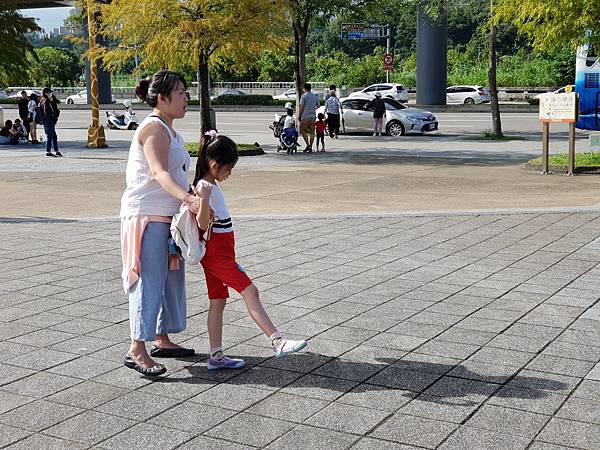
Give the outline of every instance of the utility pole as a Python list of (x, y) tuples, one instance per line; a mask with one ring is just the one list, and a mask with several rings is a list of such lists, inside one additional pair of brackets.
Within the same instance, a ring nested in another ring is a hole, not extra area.
[[(391, 40), (391, 26), (388, 24), (386, 27), (386, 54), (390, 54)], [(390, 83), (390, 70), (386, 70), (386, 83)]]
[(88, 140), (87, 147), (92, 148), (102, 148), (107, 147), (104, 130), (100, 124), (99, 117), (98, 87), (97, 66), (97, 58), (94, 52), (96, 45), (96, 24), (95, 11), (92, 7), (93, 0), (87, 0), (88, 38), (88, 45), (90, 69), (90, 77), (91, 81), (90, 92), (92, 99), (92, 123), (88, 130)]

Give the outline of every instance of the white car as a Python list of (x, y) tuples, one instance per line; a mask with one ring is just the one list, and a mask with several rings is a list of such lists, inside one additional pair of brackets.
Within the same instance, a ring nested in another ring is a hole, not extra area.
[[(87, 104), (87, 92), (86, 90), (82, 90), (76, 94), (71, 95), (66, 98), (66, 103), (69, 104)], [(116, 103), (116, 97), (113, 95), (111, 95), (111, 103)]]
[(481, 86), (451, 86), (446, 89), (446, 104), (478, 104), (490, 102), (490, 94), (488, 89)]
[[(566, 91), (566, 86), (555, 90), (556, 91), (551, 92), (547, 92), (535, 95), (534, 97), (535, 99), (539, 99), (544, 95), (549, 94), (547, 93), (556, 94), (565, 93)], [(571, 93), (575, 91), (575, 85), (570, 85), (571, 89)]]
[(293, 88), (288, 90), (281, 94), (274, 96), (273, 97), (274, 100), (285, 100), (283, 101), (293, 100), (296, 98), (297, 92), (295, 88)]
[[(436, 118), (431, 112), (416, 108), (406, 106), (393, 99), (387, 98), (382, 98), (386, 105), (386, 112), (383, 125), (386, 134), (395, 137), (413, 133), (421, 133), (438, 130), (438, 123)], [(354, 96), (341, 99), (343, 109), (343, 113), (342, 117), (343, 121), (342, 128), (344, 132), (354, 131), (371, 133), (373, 130), (373, 109), (369, 106), (372, 99), (364, 95), (362, 96)], [(317, 108), (317, 113), (324, 113), (325, 107)]]
[(8, 94), (4, 90), (0, 90), (0, 98), (8, 98)]
[(370, 98), (374, 98), (376, 92), (381, 93), (382, 97), (396, 100), (403, 103), (408, 102), (408, 91), (406, 87), (400, 84), (388, 83), (381, 83), (369, 86), (359, 91), (354, 92), (349, 95), (349, 97), (362, 97), (366, 96)]

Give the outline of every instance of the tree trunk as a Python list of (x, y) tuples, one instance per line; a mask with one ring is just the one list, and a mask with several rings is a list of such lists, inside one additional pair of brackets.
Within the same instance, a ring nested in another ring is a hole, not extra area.
[(198, 86), (200, 109), (200, 129), (203, 134), (215, 126), (211, 123), (210, 108), (210, 93), (209, 78), (208, 55), (201, 51), (199, 53), (199, 61), (197, 73), (198, 81)]
[(501, 122), (500, 112), (498, 100), (497, 80), (496, 76), (497, 72), (496, 65), (496, 43), (497, 27), (493, 24), (490, 29), (489, 40), (489, 55), (488, 78), (491, 99), (492, 125), (492, 132), (494, 137), (503, 137)]
[(304, 26), (300, 23), (294, 24), (295, 55), (295, 74), (296, 78), (295, 81), (297, 93), (296, 102), (296, 109), (299, 110), (300, 97), (303, 92), (303, 86), (306, 81), (306, 45), (307, 31), (308, 25)]

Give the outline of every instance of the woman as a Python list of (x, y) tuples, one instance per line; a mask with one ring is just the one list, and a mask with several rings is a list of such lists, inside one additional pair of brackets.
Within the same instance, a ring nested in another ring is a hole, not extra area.
[(373, 123), (374, 125), (373, 136), (380, 136), (383, 132), (383, 122), (386, 110), (385, 102), (381, 97), (381, 92), (375, 92), (375, 98), (368, 104), (368, 108), (373, 111)]
[[(46, 148), (46, 157), (62, 157), (62, 155), (58, 148), (58, 144), (56, 130), (56, 126), (58, 119), (60, 113), (57, 106), (58, 101), (54, 96), (50, 88), (45, 87), (42, 92), (42, 98), (40, 102), (40, 107), (42, 111), (44, 129), (47, 137)], [(54, 148), (55, 154), (51, 152), (53, 146)]]
[(32, 93), (29, 98), (28, 106), (28, 119), (27, 119), (29, 126), (29, 131), (32, 144), (39, 144), (37, 137), (37, 124), (35, 120), (36, 110), (38, 106), (38, 96), (34, 93)]
[[(330, 94), (325, 103), (325, 108), (327, 116), (327, 122), (329, 133), (330, 138), (338, 138), (340, 125), (340, 118), (343, 114), (343, 110), (342, 105), (339, 99), (337, 98), (335, 89), (330, 90)], [(332, 86), (333, 88), (336, 86)]]
[[(186, 308), (184, 263), (170, 245), (170, 225), (172, 217), (177, 213), (182, 203), (186, 204), (192, 212), (196, 213), (200, 206), (200, 198), (189, 193), (188, 174), (190, 159), (182, 138), (173, 128), (173, 121), (184, 117), (189, 97), (185, 80), (179, 74), (163, 70), (139, 82), (135, 94), (153, 108), (152, 113), (139, 125), (130, 147), (126, 176), (127, 186), (121, 201), (121, 232), (124, 287), (129, 296), (130, 323), (132, 343), (124, 361), (125, 365), (147, 376), (155, 376), (166, 372), (165, 367), (155, 362), (151, 357), (177, 357), (194, 355), (194, 350), (181, 347), (170, 340), (168, 334), (184, 331), (186, 324)], [(149, 341), (155, 341), (149, 356), (144, 344)]]

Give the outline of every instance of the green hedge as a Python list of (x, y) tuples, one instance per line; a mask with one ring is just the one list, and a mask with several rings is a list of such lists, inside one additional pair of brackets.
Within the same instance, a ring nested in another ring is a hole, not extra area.
[(1, 98), (0, 100), (0, 104), (17, 104), (19, 99), (17, 98)]
[[(261, 155), (265, 153), (259, 143), (255, 143), (253, 144), (237, 144), (238, 150), (238, 154), (241, 156), (250, 156)], [(193, 157), (197, 157), (198, 155), (199, 143), (186, 143), (185, 146), (189, 154)]]

